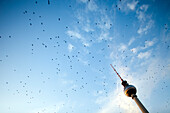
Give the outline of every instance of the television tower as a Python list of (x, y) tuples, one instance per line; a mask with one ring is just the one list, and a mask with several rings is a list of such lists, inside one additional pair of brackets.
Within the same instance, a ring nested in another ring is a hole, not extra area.
[(149, 113), (147, 110), (140, 101), (137, 97), (137, 96), (136, 94), (137, 90), (133, 85), (129, 85), (126, 80), (123, 80), (119, 74), (120, 73), (117, 73), (116, 69), (111, 65), (113, 64), (110, 64), (113, 69), (121, 80), (122, 82), (123, 87), (124, 85), (124, 92), (126, 96), (131, 97), (132, 97), (132, 98), (136, 103), (142, 112), (143, 113)]

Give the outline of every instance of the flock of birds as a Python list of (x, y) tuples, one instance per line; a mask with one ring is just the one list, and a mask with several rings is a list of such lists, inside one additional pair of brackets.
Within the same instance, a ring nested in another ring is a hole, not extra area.
[[(68, 62), (69, 68), (70, 70), (74, 70), (75, 71), (75, 75), (79, 75), (81, 72), (78, 71), (73, 69), (74, 67), (72, 64), (73, 61), (81, 62), (79, 58), (79, 56), (82, 56), (83, 54), (83, 52), (79, 51), (77, 51), (77, 53), (73, 55), (68, 55), (68, 53), (63, 53), (62, 56), (63, 60), (65, 58)], [(19, 80), (19, 85), (25, 89), (24, 93), (21, 89), (21, 91), (16, 88), (16, 90), (11, 94), (15, 95), (19, 95), (25, 93), (25, 97), (26, 96), (31, 100), (26, 103), (31, 104), (35, 97), (33, 95), (34, 92), (27, 89), (28, 83), (27, 85), (27, 81)], [(68, 41), (69, 42), (67, 39), (63, 39), (63, 38), (59, 36), (57, 36), (49, 38), (50, 41), (55, 41), (56, 43), (56, 44), (52, 46), (54, 48), (59, 48), (63, 46), (64, 45), (68, 45)], [(89, 84), (88, 82), (90, 81), (85, 81), (84, 83), (83, 81), (79, 88), (74, 88), (70, 89), (74, 92), (77, 92), (86, 88), (88, 94), (91, 92), (85, 87)], [(60, 67), (62, 65), (58, 62), (58, 58), (56, 57), (49, 59), (57, 64), (56, 70), (56, 74), (59, 75), (62, 70)], [(34, 55), (35, 53), (35, 49), (36, 43), (32, 43), (31, 45), (30, 43), (31, 49), (31, 54)], [(106, 83), (106, 79), (104, 79), (102, 85), (106, 95), (107, 97), (108, 90), (107, 92)], [(41, 45), (46, 49), (51, 47), (51, 45), (46, 42), (42, 42)], [(61, 93), (67, 98), (69, 98), (69, 94), (68, 92), (61, 89), (60, 92)], [(77, 82), (81, 79), (81, 81), (85, 80), (86, 76), (80, 76), (80, 78), (78, 78), (74, 81)], [(92, 54), (92, 52), (88, 52), (88, 54), (95, 62), (95, 54)], [(33, 19), (31, 18), (28, 19), (29, 25), (31, 27), (35, 25), (32, 23)], [(26, 10), (23, 12), (23, 16), (24, 15), (30, 14), (30, 11)], [(102, 73), (105, 69), (104, 67), (100, 69), (98, 69), (99, 73)], [(93, 82), (97, 82), (98, 77), (96, 76), (95, 75)], [(40, 95), (43, 91), (43, 89), (39, 89), (38, 92)], [(31, 79), (31, 75), (26, 75), (26, 77), (27, 79)], [(6, 81), (5, 83), (7, 86), (11, 84), (10, 82)], [(41, 40), (41, 36), (40, 38), (36, 38), (36, 40), (40, 42)], [(100, 60), (99, 58), (98, 61), (101, 65), (102, 61), (101, 58)], [(43, 26), (44, 26), (44, 22), (40, 22), (40, 25)], [(44, 84), (48, 81), (44, 80), (41, 82)], [(32, 15), (36, 15), (37, 14), (36, 12), (32, 12)], [(89, 70), (84, 70), (84, 73), (85, 75), (88, 71)], [(101, 48), (101, 52), (102, 50), (104, 53), (105, 48)], [(52, 91), (55, 93), (58, 91), (55, 89)], [(50, 5), (50, 0), (48, 0), (48, 5)], [(61, 20), (61, 18), (58, 18), (59, 23)], [(15, 72), (17, 72), (17, 69), (12, 70)], [(43, 74), (45, 73), (41, 72), (40, 71), (41, 75), (45, 75)], [(39, 18), (43, 18), (43, 16), (38, 16)], [(85, 48), (88, 46), (84, 45), (82, 46)], [(51, 81), (49, 76), (47, 80)], [(12, 90), (8, 88), (9, 93)], [(32, 70), (30, 67), (29, 71), (32, 72)], [(69, 27), (67, 26), (64, 28), (68, 29)], [(44, 29), (41, 31), (45, 32), (46, 30)], [(91, 64), (89, 63), (86, 65), (90, 66)], [(35, 3), (36, 4), (38, 4), (37, 0)], [(93, 42), (92, 38), (90, 41), (91, 42)], [(98, 89), (96, 92), (97, 93), (99, 93)], [(77, 24), (79, 24), (79, 21), (77, 21)], [(94, 23), (97, 25), (100, 23)], [(10, 39), (13, 36), (9, 36)], [(8, 55), (6, 55), (6, 58), (8, 58)], [(59, 54), (61, 55), (58, 51), (57, 54)], [(109, 45), (106, 46), (109, 48)], [(68, 6), (71, 7), (71, 5)], [(1, 35), (0, 38), (2, 38)], [(72, 36), (71, 36), (69, 37), (74, 37)], [(106, 41), (105, 41), (106, 43), (108, 42)], [(0, 60), (1, 62), (3, 61), (1, 60)]]
[[(78, 80), (84, 81), (86, 81), (81, 83), (80, 87), (76, 88), (71, 88), (72, 92), (77, 92), (81, 90), (87, 90), (88, 95), (90, 92), (87, 87), (90, 83), (86, 79), (87, 74), (88, 72), (88, 68), (84, 69), (83, 73), (78, 71), (74, 69), (74, 65), (73, 62), (77, 62), (78, 65), (81, 61), (80, 56), (83, 56), (84, 53), (82, 51), (78, 51), (75, 53), (70, 55), (70, 53), (62, 53), (62, 54), (58, 51), (57, 50), (57, 55), (63, 56), (61, 57), (66, 60), (68, 65), (69, 65), (69, 69), (74, 71), (75, 75), (79, 75), (80, 76), (73, 81), (78, 82), (80, 81)], [(46, 49), (49, 48), (62, 48), (65, 44), (65, 48), (68, 44), (69, 42), (70, 41), (65, 38), (58, 36), (54, 36), (56, 37), (50, 37), (49, 40), (51, 41), (55, 41), (56, 43), (55, 45), (51, 45), (46, 42), (41, 42), (41, 38), (36, 38), (36, 40), (40, 42), (42, 47)], [(92, 61), (97, 61), (99, 65), (102, 65), (97, 70), (99, 74), (103, 74), (108, 73), (105, 71), (105, 67), (102, 67), (103, 59), (101, 58), (106, 56), (105, 55), (104, 51), (110, 48), (110, 44), (108, 44), (107, 40), (103, 40), (106, 46), (101, 48), (100, 50), (102, 54), (100, 58), (98, 59), (93, 52), (89, 51), (87, 55)], [(33, 91), (28, 91), (30, 90), (26, 89), (27, 85), (27, 82), (25, 81), (20, 80), (19, 83), (24, 89), (25, 87), (25, 96), (29, 97), (30, 99), (29, 103), (31, 104), (31, 102), (35, 97), (31, 95), (33, 95)], [(59, 75), (61, 71), (64, 71), (60, 68), (62, 64), (60, 64), (60, 58), (54, 56), (53, 58), (49, 59), (50, 60), (56, 63), (56, 74)], [(107, 84), (107, 80), (108, 79), (104, 78), (102, 84), (102, 88), (105, 96), (108, 96)], [(36, 43), (32, 43), (31, 45), (30, 43), (31, 49), (31, 54), (34, 55), (35, 53), (35, 47)], [(152, 80), (155, 82), (156, 82), (158, 78), (154, 78), (154, 76), (148, 76), (147, 78), (143, 78), (143, 80)], [(65, 91), (62, 89), (59, 91), (67, 98), (69, 98), (69, 92)], [(19, 91), (17, 88), (14, 93), (13, 91), (13, 95), (16, 95), (22, 93), (22, 91)], [(97, 75), (93, 77), (93, 82), (96, 83), (99, 77)], [(35, 25), (31, 22), (32, 20), (33, 19), (29, 18), (29, 27), (33, 26)], [(163, 82), (163, 83), (165, 87), (162, 87), (162, 90), (167, 89), (168, 87), (166, 84), (166, 82)], [(87, 66), (92, 67), (93, 63), (94, 62), (89, 62), (88, 61)], [(160, 71), (164, 69), (164, 66), (160, 65), (158, 65)], [(30, 12), (26, 10), (22, 13), (25, 15), (29, 13), (31, 13)], [(44, 89), (40, 89), (39, 88), (38, 93), (42, 93)], [(40, 22), (40, 26), (44, 26), (44, 22)], [(164, 25), (166, 31), (168, 29), (167, 24)], [(125, 63), (128, 58), (128, 57), (129, 56), (125, 55)], [(26, 75), (26, 78), (29, 79), (31, 78), (30, 75)], [(7, 81), (5, 83), (7, 86), (11, 83)], [(60, 23), (62, 21), (60, 17), (59, 16), (58, 20)], [(48, 0), (48, 5), (52, 4), (51, 3), (50, 0)], [(45, 84), (47, 80), (43, 80), (42, 83)], [(117, 10), (121, 10), (118, 6), (118, 5), (114, 6), (119, 9)], [(66, 30), (69, 29), (69, 26), (65, 26)], [(126, 51), (122, 51), (122, 54), (127, 54), (126, 53)], [(87, 46), (83, 44), (83, 48), (87, 48)], [(101, 23), (94, 23), (96, 26), (100, 24)], [(89, 42), (94, 42), (94, 40), (90, 39)], [(96, 93), (99, 94), (100, 92), (101, 91), (97, 90)], [(36, 12), (32, 12), (33, 15), (36, 15)], [(167, 43), (167, 49), (169, 49), (169, 45)], [(46, 79), (50, 81), (50, 77), (46, 77), (48, 78)], [(41, 75), (45, 75), (44, 74), (41, 70)], [(38, 1), (35, 1), (35, 4), (38, 4)], [(43, 18), (43, 16), (38, 16), (39, 18)], [(7, 58), (10, 56), (6, 55), (4, 56)], [(54, 89), (53, 92), (56, 93), (56, 89)], [(112, 26), (112, 24), (111, 23), (110, 26), (110, 30)], [(12, 38), (12, 36), (8, 36), (8, 38)], [(2, 58), (1, 60), (0, 58), (0, 62), (3, 62)], [(113, 85), (116, 85), (118, 83), (113, 83)], [(169, 101), (167, 101), (167, 105), (169, 105)], [(70, 8), (73, 6), (69, 5), (69, 9)], [(14, 69), (14, 73), (15, 72), (18, 70)], [(33, 69), (29, 69), (30, 73), (32, 70)], [(155, 74), (157, 74), (157, 72), (152, 72)], [(77, 24), (79, 24), (79, 21), (77, 21)], [(43, 32), (45, 32), (45, 29), (43, 29)], [(2, 38), (4, 38), (0, 36), (0, 40)], [(127, 27), (128, 27), (127, 23), (126, 26)], [(94, 33), (90, 33), (91, 35)], [(7, 90), (10, 91), (10, 89)], [(74, 112), (73, 109), (72, 112)], [(71, 35), (70, 38), (72, 37)], [(147, 74), (147, 69), (146, 72)]]

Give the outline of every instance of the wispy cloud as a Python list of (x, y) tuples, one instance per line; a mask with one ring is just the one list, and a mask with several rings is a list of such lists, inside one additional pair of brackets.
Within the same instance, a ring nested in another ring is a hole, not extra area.
[(154, 45), (154, 41), (145, 41), (145, 46), (146, 48)]
[(72, 51), (74, 47), (72, 44), (68, 44), (68, 48), (69, 52), (73, 52)]
[(138, 51), (138, 49), (137, 48), (133, 48), (130, 50), (134, 53), (137, 53)]
[(134, 39), (136, 38), (132, 37), (129, 42), (128, 45), (129, 46), (136, 40)]
[(98, 7), (95, 2), (94, 0), (90, 0), (88, 3), (88, 9), (91, 11), (96, 11)]
[(84, 45), (88, 47), (89, 46), (91, 45), (86, 41), (87, 40), (83, 37), (82, 36), (82, 35), (77, 32), (69, 30), (68, 32), (67, 30), (67, 35), (68, 35), (74, 39), (75, 38), (79, 39), (82, 43)]
[[(156, 42), (156, 38), (153, 39), (149, 41), (150, 40), (146, 41), (145, 42), (144, 46), (141, 46), (135, 47), (131, 49), (130, 50), (134, 53), (140, 52), (141, 50), (145, 50), (153, 46), (154, 46), (157, 41)], [(138, 56), (140, 57), (138, 58), (140, 58), (142, 54)], [(145, 52), (145, 54), (146, 54), (146, 53)]]
[(137, 57), (141, 59), (145, 58), (149, 58), (150, 54), (151, 56), (151, 51), (146, 51), (148, 52), (140, 52)]
[(149, 29), (152, 27), (154, 23), (153, 20), (150, 20), (145, 27), (142, 23), (141, 25), (137, 32), (139, 34), (144, 34), (142, 33), (147, 34)]
[[(84, 16), (85, 11), (84, 13), (77, 12), (76, 17), (78, 19), (80, 27), (79, 29), (83, 30), (84, 34), (87, 33), (95, 31), (94, 30), (94, 29), (91, 24), (91, 20), (87, 17), (89, 16), (85, 16), (86, 14)], [(84, 31), (85, 31), (85, 32), (84, 33)]]
[(78, 33), (74, 31), (67, 31), (67, 34), (72, 37), (75, 37), (79, 39), (83, 40), (82, 36)]
[(88, 2), (88, 0), (78, 0), (84, 3)]
[(152, 15), (151, 14), (147, 14), (147, 11), (149, 7), (149, 5), (145, 5), (147, 4), (141, 6), (137, 9), (136, 14), (137, 18), (138, 18), (140, 25), (139, 29), (137, 31), (138, 34), (142, 35), (143, 34), (147, 34), (149, 29), (151, 29), (154, 24), (154, 21), (152, 19)]
[(62, 79), (64, 78), (60, 79), (60, 81), (62, 84), (63, 85), (68, 85), (69, 86), (73, 84), (74, 82), (72, 80)]
[(83, 27), (83, 30), (87, 32), (93, 31), (95, 30), (91, 28), (89, 24), (85, 24), (87, 25)]
[[(97, 41), (92, 43), (101, 42), (103, 40), (112, 40), (112, 36), (111, 38), (110, 35), (109, 31), (113, 24), (112, 21), (108, 15), (105, 9), (100, 8), (99, 10), (98, 7), (95, 1), (96, 0), (79, 0), (79, 2), (83, 3), (87, 6), (85, 7), (89, 10), (84, 10), (80, 12), (82, 13), (77, 12), (76, 16), (77, 18), (80, 22), (80, 29), (81, 29), (86, 32), (83, 32), (83, 34), (86, 34), (90, 32), (94, 32), (96, 30), (94, 30), (96, 27), (98, 31), (99, 29), (99, 33), (95, 34), (96, 37), (98, 37)], [(87, 14), (91, 13), (88, 11), (95, 11), (95, 16), (93, 18), (89, 18), (89, 15)], [(96, 25), (95, 26), (91, 24), (94, 24), (94, 21)], [(95, 17), (96, 15), (101, 15), (96, 17)], [(88, 42), (88, 45), (86, 41), (87, 47), (89, 44)]]
[(98, 39), (99, 41), (106, 40), (112, 40), (112, 37), (109, 37), (109, 33), (108, 32), (104, 32), (102, 31)]
[(127, 48), (128, 47), (124, 44), (120, 44), (119, 51), (125, 51)]
[(94, 0), (89, 0), (91, 1), (87, 0), (78, 0), (81, 2), (85, 4), (86, 4), (87, 9), (90, 11), (96, 11), (98, 7)]
[(131, 11), (135, 11), (136, 6), (138, 2), (139, 1), (133, 0), (122, 0), (120, 3), (118, 0), (118, 6), (122, 12), (129, 13)]
[(135, 10), (136, 4), (137, 6), (138, 1), (132, 1), (131, 3), (127, 3), (127, 6), (130, 8), (128, 9)]
[(107, 14), (104, 10), (99, 10), (99, 12), (97, 12), (101, 15), (99, 16), (101, 17), (97, 18), (97, 23), (100, 23), (96, 26), (99, 28), (103, 30), (109, 30), (112, 24), (112, 22)]
[(144, 49), (145, 49), (153, 46), (156, 42), (156, 38), (152, 39), (154, 40), (149, 41), (145, 41), (145, 47), (141, 48)]
[(112, 27), (113, 24), (112, 21), (108, 15), (105, 11), (106, 10), (99, 10), (98, 13), (100, 16), (99, 17), (95, 19), (97, 24), (97, 27), (100, 31), (100, 33), (98, 37), (100, 38), (98, 38), (99, 42), (103, 40), (106, 40), (111, 41), (112, 39), (111, 35), (110, 37), (110, 32), (109, 32), (111, 27)]
[(79, 61), (82, 63), (84, 63), (82, 64), (87, 66), (89, 63), (88, 61), (81, 58), (79, 58)]
[(140, 9), (144, 11), (144, 12), (147, 11), (147, 10), (149, 6), (150, 5), (143, 4), (145, 5), (140, 6)]
[(142, 5), (141, 7), (140, 5), (140, 9), (139, 7), (137, 11), (136, 10), (137, 17), (139, 20), (139, 21), (143, 22), (144, 20), (145, 22), (148, 15), (146, 15), (146, 12), (149, 6), (147, 5)]

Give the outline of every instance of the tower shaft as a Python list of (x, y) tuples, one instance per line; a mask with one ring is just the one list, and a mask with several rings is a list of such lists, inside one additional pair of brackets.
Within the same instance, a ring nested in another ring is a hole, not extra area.
[(137, 97), (137, 95), (136, 94), (132, 94), (131, 96), (132, 98), (136, 103), (142, 112), (143, 113), (149, 113), (147, 110)]

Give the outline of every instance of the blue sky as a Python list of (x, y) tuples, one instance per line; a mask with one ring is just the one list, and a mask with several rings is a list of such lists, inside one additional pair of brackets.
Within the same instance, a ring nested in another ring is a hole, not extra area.
[(137, 89), (137, 94), (139, 98), (148, 110), (152, 113), (170, 113), (170, 98), (169, 94), (170, 80), (170, 51), (169, 16), (168, 7), (170, 2), (166, 0), (145, 0), (141, 1), (137, 0), (50, 0), (49, 5), (47, 0), (1, 0), (0, 3), (0, 89), (0, 112), (3, 113), (121, 113), (140, 113), (140, 110), (132, 99), (124, 95), (120, 80), (110, 66), (111, 63), (117, 70), (121, 76), (131, 84), (135, 85)]

